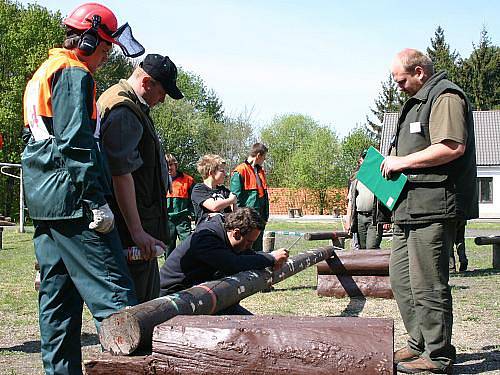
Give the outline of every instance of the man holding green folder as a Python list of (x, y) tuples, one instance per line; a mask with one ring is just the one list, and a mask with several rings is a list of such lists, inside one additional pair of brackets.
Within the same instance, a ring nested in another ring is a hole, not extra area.
[(391, 285), (404, 323), (409, 335), (408, 346), (395, 352), (394, 360), (398, 365), (398, 371), (405, 373), (418, 373), (426, 371), (437, 373), (451, 373), (457, 352), (451, 343), (453, 316), (448, 264), (449, 255), (452, 250), (458, 220), (478, 218), (474, 129), (471, 106), (465, 94), (458, 86), (446, 79), (446, 72), (435, 73), (432, 61), (421, 52), (411, 49), (406, 49), (397, 54), (392, 66), (392, 75), (401, 90), (407, 93), (410, 97), (403, 106), (389, 154), (379, 166), (383, 176), (387, 178), (401, 171), (407, 176), (407, 181), (393, 208), (394, 233), (390, 266)]

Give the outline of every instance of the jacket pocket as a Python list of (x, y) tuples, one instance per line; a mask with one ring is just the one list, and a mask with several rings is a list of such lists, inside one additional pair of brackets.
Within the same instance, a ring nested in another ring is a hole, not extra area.
[(421, 174), (414, 175), (409, 174), (408, 177), (409, 188), (407, 198), (407, 213), (411, 215), (426, 215), (445, 214), (447, 211), (447, 193), (445, 184), (448, 177), (447, 175)]

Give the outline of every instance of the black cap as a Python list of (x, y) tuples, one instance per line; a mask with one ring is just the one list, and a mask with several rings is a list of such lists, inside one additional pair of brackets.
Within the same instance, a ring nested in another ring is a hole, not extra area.
[(148, 54), (140, 65), (141, 68), (156, 81), (160, 82), (166, 93), (173, 99), (183, 99), (183, 95), (176, 85), (177, 73), (177, 69), (174, 63), (170, 60), (168, 56), (164, 57), (158, 54)]

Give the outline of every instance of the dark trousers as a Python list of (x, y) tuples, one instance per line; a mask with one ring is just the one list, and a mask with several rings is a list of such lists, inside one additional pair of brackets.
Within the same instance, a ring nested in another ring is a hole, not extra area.
[(121, 244), (116, 230), (104, 235), (88, 229), (88, 221), (83, 219), (52, 221), (34, 221), (35, 228), (34, 241), (36, 257), (40, 266), (41, 280), (39, 294), (39, 318), (42, 360), (46, 374), (82, 374), (81, 361), (81, 331), (83, 303), (87, 305), (93, 316), (97, 327), (103, 319), (127, 306), (136, 304), (132, 282), (122, 250)]
[(165, 256), (166, 257), (176, 248), (177, 237), (181, 243), (183, 241), (191, 234), (191, 221), (186, 219), (181, 221), (173, 221), (169, 220), (168, 223), (169, 240), (166, 245), (167, 245), (167, 250)]
[(359, 249), (379, 249), (382, 239), (382, 225), (374, 225), (372, 215), (371, 213), (361, 213), (357, 212), (357, 228)]
[(128, 265), (133, 281), (135, 294), (136, 294), (138, 303), (142, 303), (159, 297), (160, 287), (159, 268), (157, 259), (156, 257), (148, 261), (134, 261), (129, 263)]
[(390, 277), (392, 289), (406, 329), (410, 337), (407, 344), (411, 350), (424, 356), (438, 367), (443, 369), (454, 362), (456, 354), (455, 349), (451, 344), (453, 319), (451, 290), (448, 283), (449, 279), (448, 258), (454, 242), (456, 222), (440, 222), (427, 224), (394, 224), (393, 244), (390, 262)]

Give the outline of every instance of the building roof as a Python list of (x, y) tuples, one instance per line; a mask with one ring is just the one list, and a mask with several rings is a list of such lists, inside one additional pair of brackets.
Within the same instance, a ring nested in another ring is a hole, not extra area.
[[(500, 110), (494, 110), (490, 111), (473, 111), (474, 125), (476, 145), (476, 162), (478, 166), (500, 166)], [(385, 113), (384, 117), (381, 138), (380, 152), (386, 156), (393, 136), (397, 127), (398, 113)]]

